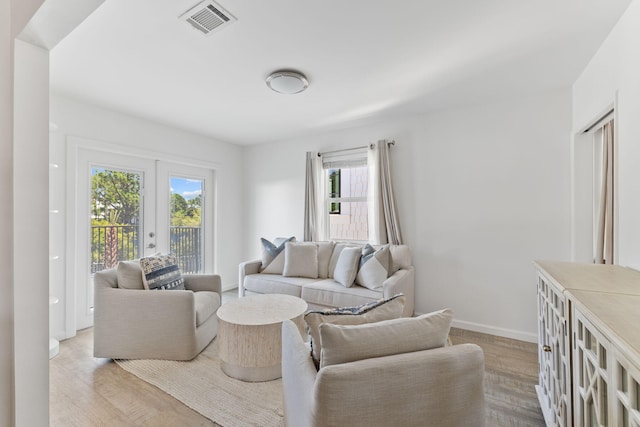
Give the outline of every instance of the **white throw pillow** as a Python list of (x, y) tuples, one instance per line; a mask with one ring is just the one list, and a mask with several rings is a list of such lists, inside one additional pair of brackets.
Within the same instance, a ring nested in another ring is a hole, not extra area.
[(376, 250), (368, 244), (363, 249), (358, 272), (356, 278), (356, 284), (360, 285), (369, 289), (377, 289), (383, 286), (384, 281), (389, 277), (388, 271), (390, 262), (390, 255), (389, 246), (386, 245)]
[(141, 290), (145, 289), (143, 281), (143, 272), (138, 259), (134, 261), (119, 261), (117, 265), (117, 275), (118, 287), (122, 289), (132, 289)]
[(324, 279), (329, 278), (329, 266), (331, 257), (335, 246), (335, 242), (330, 241), (328, 242), (318, 242), (318, 277)]
[(358, 271), (358, 266), (361, 255), (361, 249), (357, 247), (347, 247), (342, 250), (338, 259), (334, 273), (334, 280), (342, 285), (346, 287), (352, 287)]
[(412, 264), (412, 259), (411, 252), (410, 248), (406, 245), (391, 245), (389, 246), (391, 258), (389, 276), (401, 269), (405, 269), (409, 268)]
[(401, 317), (405, 306), (406, 298), (403, 294), (399, 294), (387, 299), (382, 299), (369, 303), (353, 307), (346, 307), (321, 311), (311, 311), (305, 314), (304, 318), (311, 340), (311, 353), (316, 366), (318, 366), (322, 347), (320, 337), (319, 328), (322, 323), (345, 324), (361, 324), (397, 318)]
[(449, 308), (414, 318), (401, 318), (359, 325), (341, 325), (325, 323), (320, 325), (319, 331), (322, 344), (320, 363), (320, 368), (327, 366), (360, 360), (431, 349), (445, 346), (453, 317), (453, 312)]
[(283, 276), (293, 277), (318, 278), (318, 246), (314, 243), (296, 243), (288, 242), (285, 244), (284, 257), (284, 263)]

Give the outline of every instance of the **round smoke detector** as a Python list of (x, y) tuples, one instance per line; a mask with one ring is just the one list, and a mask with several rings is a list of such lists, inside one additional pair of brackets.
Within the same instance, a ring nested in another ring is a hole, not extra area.
[(301, 73), (295, 71), (282, 70), (271, 73), (267, 78), (266, 83), (271, 89), (279, 93), (286, 94), (295, 94), (304, 91), (309, 85), (307, 78)]

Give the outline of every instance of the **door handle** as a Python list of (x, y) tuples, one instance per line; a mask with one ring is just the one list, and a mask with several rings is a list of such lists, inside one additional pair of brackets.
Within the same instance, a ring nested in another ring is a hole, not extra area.
[(156, 247), (157, 246), (153, 243), (149, 243), (147, 247), (147, 248), (151, 248), (151, 249)]
[(543, 351), (547, 352), (551, 352), (552, 350), (550, 346), (548, 345), (544, 345), (543, 347)]

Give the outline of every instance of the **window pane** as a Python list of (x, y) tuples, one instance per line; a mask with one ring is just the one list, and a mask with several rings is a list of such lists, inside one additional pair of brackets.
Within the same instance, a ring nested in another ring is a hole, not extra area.
[(91, 249), (90, 270), (92, 274), (98, 271), (115, 267), (118, 261), (138, 258), (140, 251), (139, 231), (140, 223), (140, 200), (141, 174), (135, 172), (119, 171), (100, 168), (91, 168), (91, 186), (92, 190), (91, 205)]
[(330, 236), (332, 240), (347, 240), (368, 241), (368, 210), (366, 202), (341, 202), (341, 214), (331, 214), (329, 219), (330, 225)]
[(203, 181), (178, 177), (170, 177), (171, 190), (170, 203), (170, 252), (176, 256), (180, 267), (183, 273), (201, 273), (203, 268), (202, 209), (202, 197)]
[(368, 169), (365, 165), (350, 168), (332, 169), (328, 170), (329, 206), (329, 224), (330, 240), (345, 240), (368, 241), (368, 205), (367, 201), (368, 183)]

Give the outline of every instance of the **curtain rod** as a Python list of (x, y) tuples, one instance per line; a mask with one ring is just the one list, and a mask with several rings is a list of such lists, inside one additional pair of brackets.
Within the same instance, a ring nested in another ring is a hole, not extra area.
[(600, 127), (601, 127), (608, 118), (613, 115), (614, 111), (614, 109), (612, 108), (609, 110), (598, 119), (592, 124), (585, 129), (582, 133), (587, 133), (595, 128)]
[[(367, 146), (362, 146), (349, 148), (330, 151), (322, 152), (318, 152), (317, 156), (320, 157), (326, 154), (332, 154), (340, 152), (350, 151), (363, 149), (370, 148), (368, 149), (373, 149), (376, 145), (372, 143)], [(391, 140), (393, 141), (387, 141), (387, 145), (393, 146), (395, 145), (395, 141)]]

